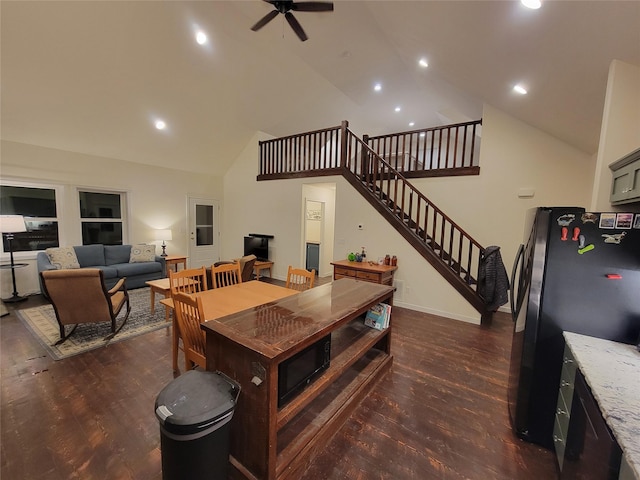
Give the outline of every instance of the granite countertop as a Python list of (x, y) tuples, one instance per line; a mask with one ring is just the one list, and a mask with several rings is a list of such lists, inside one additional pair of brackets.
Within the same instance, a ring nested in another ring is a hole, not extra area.
[(600, 408), (604, 419), (614, 435), (636, 477), (640, 479), (640, 353), (635, 346), (568, 332), (564, 332), (564, 337)]

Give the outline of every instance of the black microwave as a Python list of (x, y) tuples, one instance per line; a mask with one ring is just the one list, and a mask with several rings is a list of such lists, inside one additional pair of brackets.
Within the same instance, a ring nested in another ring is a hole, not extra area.
[(320, 373), (328, 368), (330, 364), (331, 342), (331, 336), (330, 334), (289, 358), (280, 363), (278, 367), (278, 407), (282, 406), (294, 397), (317, 377)]

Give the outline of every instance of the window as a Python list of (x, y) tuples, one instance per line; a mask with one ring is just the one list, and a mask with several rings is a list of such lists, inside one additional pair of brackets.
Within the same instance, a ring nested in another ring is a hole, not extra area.
[[(13, 239), (12, 246), (14, 252), (36, 251), (59, 246), (59, 239), (56, 194), (56, 190), (52, 188), (45, 188), (8, 185), (0, 185), (0, 215), (24, 215), (27, 232), (16, 233)], [(8, 243), (3, 235), (3, 251), (8, 252)]]
[(123, 245), (123, 227), (124, 221), (123, 217), (125, 194), (121, 193), (93, 192), (89, 191), (80, 191), (79, 194), (81, 225), (82, 227), (82, 239), (83, 245), (97, 244), (112, 245)]

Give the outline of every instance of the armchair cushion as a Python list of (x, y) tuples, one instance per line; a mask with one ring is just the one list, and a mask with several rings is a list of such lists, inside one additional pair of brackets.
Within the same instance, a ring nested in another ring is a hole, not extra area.
[(51, 264), (57, 269), (78, 269), (80, 266), (76, 253), (73, 247), (60, 247), (58, 248), (47, 248), (45, 251)]

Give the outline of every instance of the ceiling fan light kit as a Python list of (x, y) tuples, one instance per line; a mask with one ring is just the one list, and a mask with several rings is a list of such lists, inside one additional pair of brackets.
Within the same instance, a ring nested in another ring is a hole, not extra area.
[(304, 12), (322, 12), (333, 11), (333, 2), (319, 1), (295, 2), (292, 0), (262, 0), (270, 4), (275, 8), (267, 14), (254, 25), (251, 28), (252, 31), (258, 31), (280, 14), (283, 14), (291, 27), (301, 41), (306, 41), (308, 38), (304, 30), (291, 11)]

